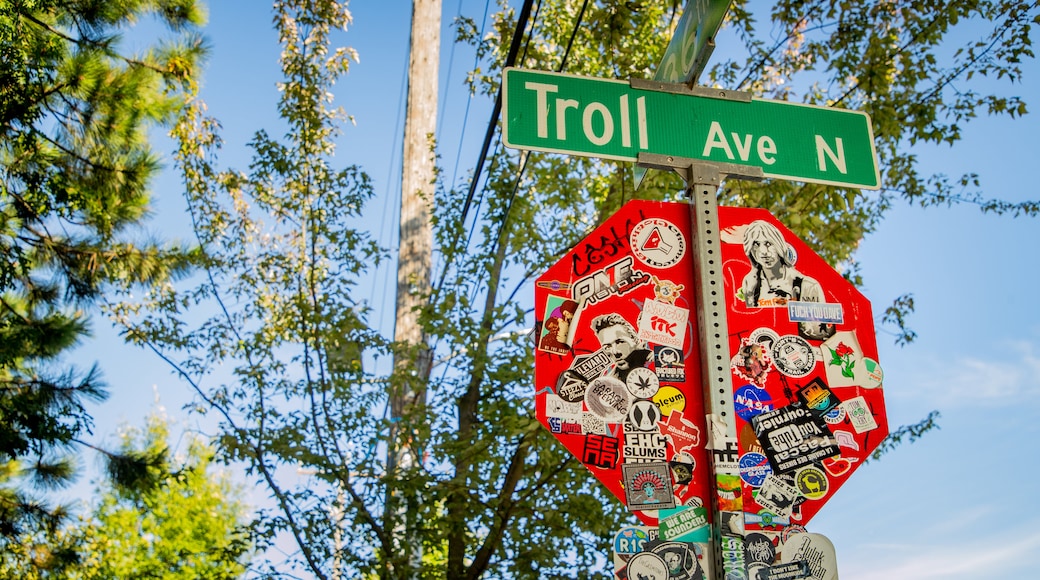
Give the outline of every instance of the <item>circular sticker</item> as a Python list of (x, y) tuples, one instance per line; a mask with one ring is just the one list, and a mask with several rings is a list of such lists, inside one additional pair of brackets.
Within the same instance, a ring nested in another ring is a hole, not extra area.
[(863, 367), (867, 373), (866, 380), (862, 386), (865, 388), (877, 388), (883, 385), (883, 372), (881, 367), (877, 361), (869, 358), (862, 358)]
[(668, 417), (672, 411), (676, 410), (681, 411), (685, 409), (685, 396), (678, 388), (666, 385), (660, 388), (653, 398), (654, 403), (657, 404), (662, 416)]
[(746, 564), (757, 563), (761, 563), (767, 565), (771, 565), (775, 559), (776, 555), (776, 549), (773, 543), (769, 537), (761, 533), (748, 533), (744, 539), (744, 554)]
[(767, 350), (772, 351), (772, 348), (779, 339), (778, 333), (772, 329), (767, 327), (762, 327), (755, 330), (750, 334), (749, 339), (751, 343), (763, 345)]
[(645, 264), (657, 268), (667, 268), (679, 262), (685, 254), (686, 246), (685, 238), (677, 226), (666, 220), (658, 218), (649, 218), (641, 222), (634, 227), (630, 235), (630, 243), (634, 256)]
[(617, 423), (621, 421), (627, 416), (629, 403), (627, 389), (621, 381), (613, 377), (599, 377), (592, 381), (585, 393), (585, 402), (590, 412), (609, 423)]
[(569, 369), (561, 373), (557, 381), (557, 393), (564, 401), (571, 402), (578, 402), (584, 399), (586, 390), (588, 385), (588, 381), (581, 374), (574, 370)]
[(795, 475), (796, 485), (802, 495), (808, 499), (819, 499), (825, 496), (828, 491), (828, 479), (822, 470), (811, 466), (800, 469)]
[(667, 565), (661, 557), (652, 552), (641, 552), (632, 557), (626, 568), (628, 577), (633, 579), (646, 578), (665, 579), (669, 577)]
[(629, 425), (636, 431), (657, 431), (657, 424), (661, 417), (660, 411), (655, 403), (649, 400), (638, 400), (631, 404), (628, 415)]
[(750, 421), (751, 418), (761, 413), (772, 410), (775, 408), (767, 391), (752, 385), (746, 385), (738, 389), (734, 394), (734, 406), (736, 414), (745, 421)]
[(826, 413), (823, 417), (824, 421), (829, 424), (840, 424), (845, 420), (847, 413), (843, 406), (839, 404)]
[(811, 373), (816, 363), (816, 357), (812, 347), (805, 339), (795, 335), (786, 335), (779, 338), (773, 346), (772, 353), (773, 362), (779, 371), (788, 376), (795, 378), (803, 377)]
[(644, 546), (649, 540), (649, 535), (645, 530), (635, 526), (628, 526), (623, 528), (615, 535), (613, 549), (615, 554), (632, 556), (643, 551)]
[(658, 390), (660, 385), (659, 379), (654, 371), (644, 367), (638, 367), (631, 369), (626, 378), (626, 385), (629, 391), (635, 398), (644, 399), (650, 399)]
[(791, 524), (783, 528), (781, 532), (781, 540), (783, 543), (787, 543), (791, 536), (801, 533), (807, 533), (806, 527), (799, 525), (795, 524)]
[[(698, 547), (695, 543), (679, 542), (662, 542), (651, 548), (651, 552), (658, 555), (664, 562), (667, 568), (667, 580), (690, 580), (703, 578), (703, 572), (700, 567)], [(633, 580), (640, 577), (628, 575)]]
[(753, 487), (761, 487), (768, 476), (772, 474), (772, 469), (765, 454), (754, 452), (750, 452), (740, 456), (739, 463), (740, 476), (744, 482)]

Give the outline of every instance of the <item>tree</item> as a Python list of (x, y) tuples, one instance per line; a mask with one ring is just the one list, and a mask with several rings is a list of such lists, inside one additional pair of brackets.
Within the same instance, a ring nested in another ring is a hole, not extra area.
[[(168, 446), (169, 426), (165, 417), (153, 413), (149, 418), (145, 430), (125, 430), (119, 455), (109, 456), (107, 478), (99, 488), (96, 502), (88, 515), (48, 538), (26, 537), (0, 560), (0, 577), (29, 579), (51, 577), (79, 580), (120, 578), (229, 579), (241, 577), (246, 569), (245, 559), (250, 550), (249, 533), (244, 517), (246, 508), (238, 499), (240, 491), (232, 486), (229, 471), (213, 472), (214, 449), (197, 438), (190, 438), (185, 457), (175, 457)], [(47, 562), (56, 558), (55, 552), (71, 553), (75, 558), (57, 571)]]
[[(156, 288), (143, 306), (130, 302), (114, 313), (133, 339), (157, 351), (195, 389), (202, 404), (223, 422), (222, 451), (272, 492), (276, 505), (266, 516), (268, 539), (282, 532), (299, 550), (288, 563), (268, 562), (271, 569), (289, 574), (300, 568), (321, 579), (346, 571), (361, 577), (530, 578), (581, 573), (599, 568), (608, 537), (627, 518), (621, 506), (599, 489), (539, 426), (530, 407), (531, 317), (527, 298), (532, 279), (629, 198), (680, 199), (677, 177), (655, 172), (639, 193), (632, 192), (627, 164), (533, 153), (495, 152), (479, 199), (440, 181), (435, 206), (435, 234), (442, 265), (420, 318), (439, 362), (426, 380), (429, 400), (393, 425), (422, 452), (420, 465), (386, 470), (387, 395), (412, 378), (402, 371), (381, 377), (365, 366), (404, 346), (389, 344), (368, 327), (369, 307), (357, 298), (356, 287), (383, 254), (368, 238), (361, 205), (372, 192), (360, 168), (330, 169), (337, 114), (328, 106), (332, 85), (347, 68), (349, 51), (331, 52), (331, 30), (350, 21), (345, 6), (336, 2), (289, 0), (274, 3), (285, 72), (280, 114), (289, 127), (283, 144), (258, 131), (249, 173), (217, 169), (217, 123), (197, 112), (178, 127), (181, 169), (209, 271), (198, 286)], [(921, 3), (780, 2), (770, 16), (781, 40), (762, 41), (745, 2), (736, 2), (727, 25), (747, 51), (712, 64), (705, 81), (770, 97), (863, 109), (874, 118), (886, 190), (878, 197), (846, 189), (785, 182), (727, 183), (720, 201), (768, 208), (833, 264), (857, 281), (854, 248), (898, 200), (928, 204), (973, 201), (990, 211), (1035, 215), (1036, 203), (1013, 205), (985, 198), (973, 179), (920, 175), (906, 144), (958, 139), (957, 126), (978, 113), (1025, 114), (1021, 100), (968, 90), (975, 74), (1016, 79), (1020, 60), (1030, 57), (1029, 32), (1038, 10), (1028, 3), (1006, 1)], [(495, 33), (480, 39), (472, 22), (461, 22), (459, 38), (474, 43), (483, 61), (471, 75), (474, 91), (494, 96), (504, 65), (616, 78), (651, 77), (678, 14), (657, 2), (546, 1), (533, 13), (530, 1), (517, 13), (507, 7), (495, 19)], [(394, 544), (399, 521), (381, 502), (389, 495), (405, 498), (424, 526), (409, 533), (422, 538), (423, 568), (411, 568), (408, 547)], [(903, 297), (887, 317), (910, 340), (905, 318), (913, 302)], [(954, 44), (956, 24), (970, 26), (978, 45)], [(204, 303), (210, 314), (201, 323), (183, 313)], [(358, 532), (345, 544), (333, 541), (343, 524)], [(290, 473), (302, 466), (318, 480), (301, 482)], [(920, 429), (896, 431), (914, 438)]]
[[(65, 510), (51, 507), (32, 488), (51, 489), (65, 485), (73, 474), (68, 448), (91, 431), (92, 421), (83, 404), (106, 397), (99, 370), (80, 371), (62, 362), (60, 356), (89, 332), (83, 308), (97, 300), (107, 282), (146, 283), (174, 274), (185, 266), (185, 251), (134, 238), (133, 228), (142, 223), (148, 209), (148, 184), (160, 166), (145, 137), (148, 126), (170, 120), (183, 99), (182, 91), (192, 84), (196, 61), (204, 52), (201, 40), (191, 30), (203, 21), (202, 9), (192, 0), (65, 2), (54, 0), (5, 0), (0, 3), (0, 205), (0, 245), (4, 258), (0, 263), (0, 461), (5, 473), (0, 489), (0, 551), (9, 539), (35, 525), (53, 530)], [(178, 35), (138, 55), (120, 53), (120, 34), (136, 21), (151, 14)]]

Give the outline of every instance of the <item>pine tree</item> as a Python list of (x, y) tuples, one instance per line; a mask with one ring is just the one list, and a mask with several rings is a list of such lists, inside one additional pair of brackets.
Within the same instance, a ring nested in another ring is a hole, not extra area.
[[(183, 103), (183, 92), (193, 84), (196, 63), (205, 51), (201, 38), (192, 31), (205, 17), (194, 0), (117, 0), (103, 1), (3, 0), (0, 4), (0, 264), (0, 490), (0, 551), (9, 539), (32, 529), (55, 530), (65, 508), (49, 506), (39, 492), (65, 485), (74, 474), (69, 448), (90, 432), (92, 423), (84, 403), (103, 400), (105, 391), (98, 368), (80, 370), (64, 363), (60, 356), (88, 333), (87, 308), (98, 300), (107, 283), (145, 284), (170, 276), (185, 267), (191, 252), (145, 240), (136, 229), (148, 213), (149, 185), (160, 165), (147, 140), (147, 127), (168, 121)], [(140, 20), (152, 16), (176, 34), (140, 54), (120, 53), (121, 36)]]

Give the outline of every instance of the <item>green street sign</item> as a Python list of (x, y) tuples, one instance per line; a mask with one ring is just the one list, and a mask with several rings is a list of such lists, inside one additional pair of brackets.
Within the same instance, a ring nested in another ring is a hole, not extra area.
[(707, 58), (704, 49), (717, 32), (730, 5), (732, 0), (688, 0), (660, 64), (656, 69), (654, 80), (662, 82), (676, 82), (689, 83), (696, 80)]
[(632, 88), (628, 82), (511, 68), (503, 73), (503, 140), (506, 147), (636, 162), (639, 153), (650, 153), (698, 160), (760, 167), (767, 177), (877, 190), (880, 183), (870, 119), (864, 112), (806, 105), (765, 99), (731, 100), (724, 98), (725, 91), (716, 89), (717, 97)]

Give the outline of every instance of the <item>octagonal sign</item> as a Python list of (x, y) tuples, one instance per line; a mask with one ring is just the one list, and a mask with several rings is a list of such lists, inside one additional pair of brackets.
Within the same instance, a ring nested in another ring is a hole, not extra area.
[(692, 507), (698, 515), (683, 515), (688, 528), (705, 527), (710, 487), (703, 400), (699, 386), (700, 374), (693, 285), (688, 205), (634, 200), (612, 216), (537, 280), (535, 292), (537, 342), (535, 350), (536, 411), (539, 421), (619, 499), (647, 525), (658, 525), (659, 517)]
[[(538, 420), (644, 523), (670, 529), (700, 526), (712, 489), (697, 333), (689, 210), (687, 204), (635, 201), (628, 203), (540, 277), (536, 283), (535, 403)], [(733, 391), (738, 454), (725, 458), (739, 474), (746, 529), (777, 530), (806, 524), (888, 434), (871, 308), (864, 296), (765, 210), (719, 207)], [(695, 507), (680, 518), (673, 509)]]

